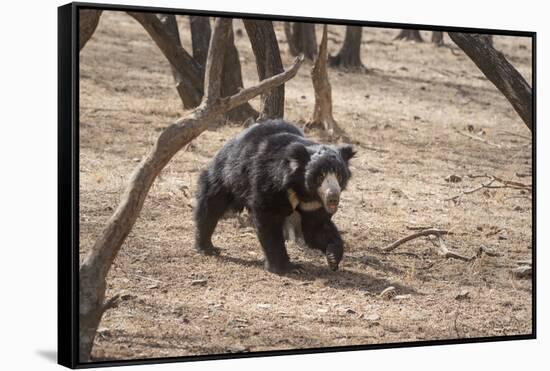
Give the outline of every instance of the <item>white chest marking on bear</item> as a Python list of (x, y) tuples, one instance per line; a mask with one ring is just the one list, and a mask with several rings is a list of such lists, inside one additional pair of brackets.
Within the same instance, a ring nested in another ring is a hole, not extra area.
[(306, 211), (313, 211), (322, 208), (322, 206), (321, 202), (317, 201), (308, 201), (310, 202), (301, 201), (298, 197), (295, 191), (291, 189), (287, 190), (288, 199), (294, 211), (298, 206), (301, 210)]
[(300, 202), (297, 195), (294, 190), (290, 189), (287, 190), (288, 199), (294, 211), (296, 209)]

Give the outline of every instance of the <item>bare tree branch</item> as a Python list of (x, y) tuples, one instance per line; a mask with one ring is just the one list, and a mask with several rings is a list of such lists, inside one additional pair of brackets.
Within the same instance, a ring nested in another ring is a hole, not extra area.
[(203, 100), (203, 104), (207, 104), (220, 98), (221, 92), (221, 81), (225, 49), (225, 45), (229, 40), (231, 29), (230, 27), (232, 22), (230, 18), (218, 18), (216, 21), (216, 27), (214, 27), (210, 41), (208, 58), (206, 64), (205, 87), (205, 92)]
[(417, 232), (410, 235), (400, 239), (380, 249), (385, 252), (389, 252), (393, 250), (399, 246), (407, 242), (417, 238), (431, 235), (438, 236), (451, 233), (447, 230), (433, 229), (428, 229)]
[(264, 80), (253, 87), (246, 88), (240, 91), (239, 93), (227, 98), (222, 98), (221, 104), (227, 109), (233, 108), (251, 99), (260, 94), (284, 83), (294, 77), (298, 71), (304, 60), (304, 56), (302, 54), (296, 58), (291, 66), (285, 72)]
[(476, 140), (487, 144), (498, 148), (502, 148), (502, 146), (498, 144), (494, 143), (491, 142), (485, 139), (478, 136), (474, 135), (464, 132), (457, 130), (456, 129), (456, 133), (474, 140)]
[(177, 152), (206, 129), (211, 122), (216, 120), (228, 110), (244, 103), (258, 95), (287, 81), (295, 76), (304, 58), (298, 58), (287, 71), (263, 81), (256, 86), (245, 89), (232, 97), (220, 98), (220, 83), (223, 64), (223, 50), (231, 25), (231, 19), (220, 19), (216, 21), (207, 61), (206, 81), (207, 91), (200, 105), (188, 114), (167, 127), (159, 136), (151, 150), (135, 169), (130, 178), (118, 206), (101, 233), (85, 257), (80, 267), (79, 279), (80, 289), (79, 325), (80, 337), (79, 360), (84, 363), (90, 359), (94, 338), (104, 311), (115, 304), (116, 299), (105, 300), (106, 280), (107, 274), (125, 239), (130, 232), (142, 208), (149, 190), (160, 172)]
[(476, 258), (476, 254), (471, 257), (466, 257), (455, 252), (450, 251), (447, 247), (441, 235), (437, 235), (437, 236), (439, 243), (439, 249), (438, 251), (440, 255), (446, 258), (451, 258), (468, 262), (469, 261), (471, 261)]
[(187, 52), (171, 33), (167, 29), (160, 19), (154, 13), (128, 12), (128, 14), (138, 21), (149, 34), (173, 67), (183, 77), (180, 82), (182, 86), (178, 88), (178, 92), (182, 91), (184, 94), (183, 103), (185, 108), (189, 109), (195, 107), (200, 104), (203, 93), (203, 81), (202, 77), (203, 73), (202, 68)]
[[(166, 29), (171, 35), (174, 41), (177, 45), (181, 47), (181, 41), (179, 33), (177, 21), (175, 15), (171, 14), (158, 14), (157, 16)], [(188, 99), (187, 98), (187, 92), (185, 82), (184, 80), (185, 78), (180, 71), (171, 64), (171, 68), (175, 83), (176, 83), (176, 89), (185, 109), (186, 107), (185, 103)]]
[[(489, 175), (485, 174), (486, 175), (468, 175), (468, 177), (473, 178), (488, 178), (490, 181), (481, 184), (473, 189), (465, 190), (460, 194), (443, 200), (446, 201), (454, 201), (460, 197), (464, 194), (471, 194), (483, 189), (500, 189), (504, 188), (515, 189), (530, 192), (532, 192), (532, 185), (514, 181), (505, 180), (496, 176)], [(500, 185), (493, 185), (494, 181), (502, 184)]]
[(311, 74), (313, 84), (315, 93), (315, 103), (313, 115), (308, 124), (309, 125), (319, 125), (324, 127), (330, 137), (333, 135), (337, 124), (333, 117), (332, 110), (332, 89), (328, 78), (327, 65), (328, 58), (327, 39), (327, 25), (323, 25), (323, 31), (321, 43), (319, 49)]

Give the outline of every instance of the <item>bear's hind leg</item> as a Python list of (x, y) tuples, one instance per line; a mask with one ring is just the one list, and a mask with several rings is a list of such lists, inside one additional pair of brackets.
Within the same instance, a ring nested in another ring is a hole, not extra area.
[(231, 200), (230, 194), (223, 188), (213, 190), (207, 179), (206, 173), (202, 173), (199, 182), (199, 192), (197, 198), (197, 203), (194, 216), (196, 226), (195, 241), (195, 248), (200, 254), (207, 255), (219, 255), (220, 251), (212, 243), (211, 238), (219, 220), (227, 210)]

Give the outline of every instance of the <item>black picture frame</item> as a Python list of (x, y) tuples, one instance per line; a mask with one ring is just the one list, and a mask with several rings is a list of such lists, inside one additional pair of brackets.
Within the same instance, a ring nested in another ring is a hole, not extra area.
[[(58, 363), (69, 368), (88, 368), (93, 367), (164, 363), (239, 358), (305, 354), (321, 352), (332, 352), (424, 346), (537, 339), (537, 287), (536, 194), (536, 86), (537, 78), (536, 59), (537, 32), (478, 28), (469, 28), (356, 20), (351, 20), (213, 11), (75, 2), (58, 7)], [(356, 25), (368, 27), (408, 29), (419, 29), (433, 31), (476, 33), (499, 35), (529, 37), (532, 41), (532, 77), (533, 105), (532, 150), (532, 176), (533, 180), (532, 203), (532, 334), (521, 335), (498, 336), (444, 340), (434, 340), (394, 343), (269, 351), (233, 354), (222, 354), (91, 362), (83, 363), (78, 360), (79, 296), (79, 118), (79, 22), (78, 15), (80, 9), (95, 9), (119, 11), (149, 12), (182, 15), (191, 15), (315, 23), (325, 23), (333, 25)]]

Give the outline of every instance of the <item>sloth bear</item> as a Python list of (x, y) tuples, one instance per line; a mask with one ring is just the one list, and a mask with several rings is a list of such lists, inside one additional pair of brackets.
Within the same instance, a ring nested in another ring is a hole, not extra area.
[(323, 252), (331, 269), (336, 271), (343, 254), (343, 243), (338, 230), (331, 220), (332, 215), (337, 211), (341, 192), (346, 186), (351, 174), (347, 162), (356, 154), (350, 145), (324, 145), (306, 139), (299, 128), (282, 120), (269, 120), (259, 124), (254, 124), (226, 143), (199, 177), (197, 199), (194, 215), (196, 225), (195, 246), (199, 253), (206, 255), (218, 255), (220, 250), (212, 245), (211, 237), (219, 220), (229, 209), (240, 213), (245, 207), (250, 211), (265, 258), (265, 268), (272, 273), (282, 274), (300, 268), (295, 264), (291, 263), (285, 247), (284, 227), (293, 227), (292, 223), (286, 222), (289, 216), (299, 214), (298, 222), (305, 242), (309, 247)]

